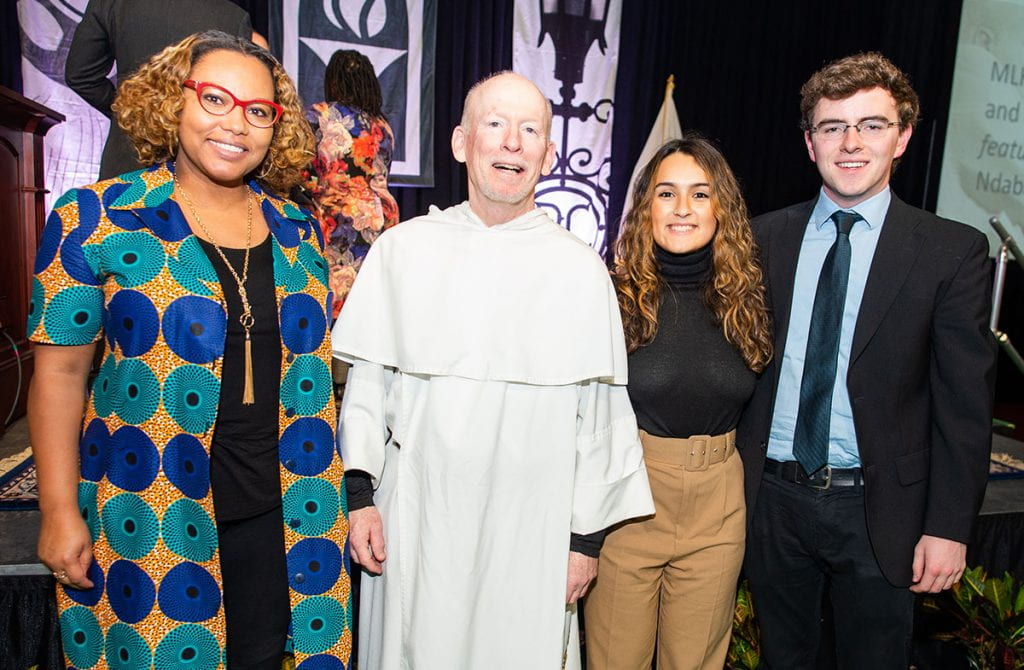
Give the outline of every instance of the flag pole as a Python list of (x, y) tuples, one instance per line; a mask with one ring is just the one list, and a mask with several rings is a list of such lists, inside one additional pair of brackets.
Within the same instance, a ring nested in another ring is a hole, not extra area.
[[(670, 74), (667, 79), (663, 104), (670, 102), (672, 97), (673, 91), (675, 87), (674, 78), (674, 74)], [(662, 130), (661, 135), (663, 139), (667, 133), (667, 126), (668, 120), (666, 115), (662, 119)]]

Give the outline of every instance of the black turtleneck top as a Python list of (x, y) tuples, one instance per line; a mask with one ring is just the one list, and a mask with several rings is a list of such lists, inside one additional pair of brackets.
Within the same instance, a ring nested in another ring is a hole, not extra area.
[(753, 392), (756, 376), (746, 365), (738, 349), (725, 339), (721, 325), (717, 324), (703, 297), (704, 287), (711, 277), (712, 244), (690, 253), (674, 254), (655, 245), (655, 256), (663, 282), (657, 332), (653, 341), (628, 355), (629, 380), (627, 388), (640, 428), (656, 437), (685, 438), (694, 435), (716, 435), (726, 433), (736, 427), (743, 407)]

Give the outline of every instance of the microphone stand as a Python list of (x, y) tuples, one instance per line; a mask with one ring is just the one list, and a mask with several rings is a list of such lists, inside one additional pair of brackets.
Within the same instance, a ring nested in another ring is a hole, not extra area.
[(1020, 372), (1024, 375), (1024, 359), (1011, 342), (1007, 334), (998, 328), (998, 324), (1003, 293), (1008, 256), (1012, 253), (1017, 262), (1024, 268), (1024, 255), (1014, 239), (1002, 224), (998, 217), (993, 216), (989, 219), (989, 223), (995, 230), (1002, 241), (996, 259), (996, 265), (992, 299), (992, 308), (990, 322), (990, 329), (1004, 351)]

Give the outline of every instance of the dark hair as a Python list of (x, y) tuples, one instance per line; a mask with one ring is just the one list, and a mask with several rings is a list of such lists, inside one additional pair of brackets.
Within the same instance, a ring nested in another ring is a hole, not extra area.
[(808, 130), (812, 127), (814, 108), (820, 99), (839, 100), (853, 95), (859, 91), (878, 87), (889, 92), (896, 103), (901, 127), (913, 126), (917, 124), (920, 112), (919, 100), (906, 75), (881, 53), (868, 52), (853, 55), (833, 61), (812, 75), (801, 89), (801, 129)]
[(748, 211), (739, 185), (725, 158), (713, 144), (696, 133), (689, 132), (683, 138), (671, 140), (662, 145), (642, 170), (634, 185), (632, 206), (625, 216), (621, 235), (618, 241), (614, 277), (627, 347), (630, 352), (650, 343), (657, 332), (662, 283), (654, 253), (651, 207), (655, 191), (654, 182), (658, 168), (667, 157), (677, 153), (691, 156), (710, 181), (712, 206), (717, 226), (712, 242), (712, 275), (704, 289), (704, 302), (710, 308), (726, 339), (738, 349), (748, 367), (756, 372), (762, 371), (772, 356), (771, 330), (762, 273), (749, 223)]
[(358, 51), (341, 49), (333, 54), (326, 68), (324, 82), (324, 93), (326, 101), (335, 102), (364, 111), (374, 117), (383, 118), (381, 89), (372, 65), (368, 58)]

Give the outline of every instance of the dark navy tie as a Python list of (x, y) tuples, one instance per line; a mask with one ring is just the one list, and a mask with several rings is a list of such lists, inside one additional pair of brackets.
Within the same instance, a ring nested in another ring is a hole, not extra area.
[(862, 219), (857, 213), (838, 210), (831, 217), (837, 228), (837, 236), (822, 265), (813, 305), (800, 390), (798, 415), (794, 434), (793, 451), (796, 459), (808, 474), (813, 474), (827, 463), (833, 388), (835, 384), (840, 335), (849, 275), (851, 252), (849, 234), (855, 222)]

